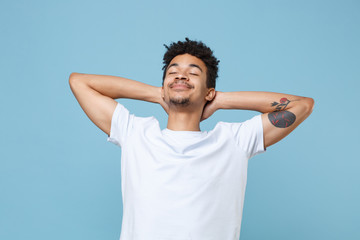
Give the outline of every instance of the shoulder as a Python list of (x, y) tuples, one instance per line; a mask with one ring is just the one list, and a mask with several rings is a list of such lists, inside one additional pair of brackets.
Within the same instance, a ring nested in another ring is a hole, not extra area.
[(209, 133), (216, 134), (214, 135), (232, 134), (235, 127), (239, 126), (243, 123), (239, 122), (229, 122), (219, 121), (215, 126)]
[(235, 142), (237, 146), (248, 154), (249, 158), (254, 156), (259, 153), (267, 151), (264, 145), (263, 136), (262, 117), (260, 113), (242, 122), (218, 122), (218, 129), (221, 129), (222, 134), (227, 134), (231, 135)]
[(130, 131), (133, 129), (141, 129), (146, 128), (152, 125), (156, 125), (155, 126), (159, 125), (158, 121), (154, 116), (150, 116), (146, 117), (138, 116), (130, 111), (125, 106), (120, 103), (118, 103), (115, 110), (113, 114), (112, 121), (114, 124), (114, 126), (116, 122), (120, 127), (120, 125), (124, 128), (129, 130)]
[(237, 137), (252, 134), (252, 132), (257, 132), (262, 131), (262, 121), (261, 114), (258, 114), (246, 120), (239, 122), (224, 122), (222, 121), (218, 122), (213, 130), (214, 131), (229, 132), (233, 135)]
[(159, 123), (159, 121), (153, 116), (145, 117), (141, 117), (133, 115), (134, 124), (136, 124), (140, 126), (145, 127), (153, 125), (158, 125)]

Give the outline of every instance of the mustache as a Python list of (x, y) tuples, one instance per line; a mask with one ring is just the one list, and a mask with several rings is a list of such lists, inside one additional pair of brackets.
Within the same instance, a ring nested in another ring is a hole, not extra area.
[(170, 89), (174, 84), (183, 84), (187, 86), (188, 88), (192, 88), (194, 87), (185, 81), (176, 81), (172, 83), (169, 85)]

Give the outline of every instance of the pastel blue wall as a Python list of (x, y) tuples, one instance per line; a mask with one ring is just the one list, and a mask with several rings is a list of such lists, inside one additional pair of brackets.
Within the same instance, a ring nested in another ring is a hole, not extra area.
[[(284, 140), (268, 148), (267, 152), (250, 159), (247, 188), (241, 234), (241, 240), (272, 239), (310, 240), (315, 239), (360, 239), (359, 227), (360, 217), (359, 158), (357, 152), (359, 145), (359, 128), (360, 32), (360, 2), (348, 0), (339, 1), (319, 0), (294, 1), (290, 0), (202, 1), (27, 1), (0, 1), (0, 33), (1, 105), (0, 164), (0, 239), (69, 240), (117, 240), (120, 234), (122, 216), (120, 162), (120, 148), (106, 141), (107, 136), (88, 119), (72, 94), (68, 84), (70, 72), (76, 72), (122, 76), (157, 86), (161, 85), (163, 45), (188, 37), (203, 41), (212, 48), (221, 61), (217, 89), (221, 91), (271, 91), (315, 98), (315, 107), (311, 116)], [(131, 112), (139, 116), (156, 116), (162, 127), (166, 127), (166, 114), (159, 105), (139, 101), (119, 99)], [(258, 113), (253, 111), (221, 110), (201, 124), (202, 130), (209, 130), (219, 121), (243, 121)]]

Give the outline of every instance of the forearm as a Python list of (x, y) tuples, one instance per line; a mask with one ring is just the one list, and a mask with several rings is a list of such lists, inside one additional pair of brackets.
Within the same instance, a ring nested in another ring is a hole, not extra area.
[(237, 92), (216, 92), (217, 109), (236, 109), (251, 110), (258, 111), (264, 113), (272, 112), (278, 110), (285, 110), (290, 108), (298, 104), (307, 104), (310, 106), (313, 99), (305, 97), (299, 96), (280, 93), (271, 92), (249, 91), (241, 91)]
[(103, 95), (110, 97), (114, 99), (121, 98), (127, 98), (141, 100), (145, 101), (158, 103), (160, 95), (160, 88), (153, 86), (137, 81), (120, 77), (107, 75), (86, 74), (80, 73), (71, 73), (69, 81), (74, 86), (79, 85), (77, 86), (88, 87), (94, 90)]

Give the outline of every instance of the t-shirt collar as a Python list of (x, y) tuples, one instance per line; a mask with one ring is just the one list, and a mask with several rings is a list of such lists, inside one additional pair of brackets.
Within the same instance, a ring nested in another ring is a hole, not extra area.
[(206, 135), (207, 133), (207, 131), (179, 131), (171, 130), (167, 128), (166, 128), (162, 130), (162, 133), (165, 135), (177, 136), (184, 137), (194, 138), (195, 137), (202, 137)]

